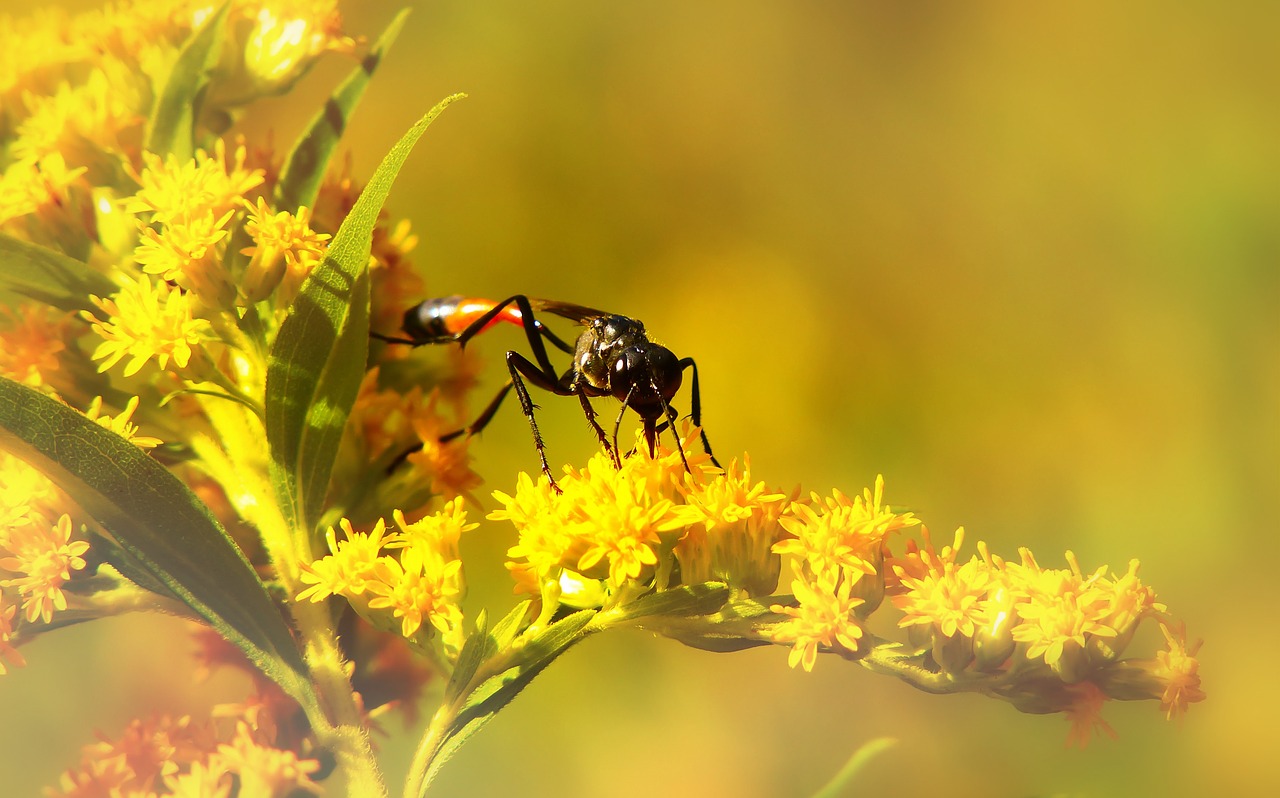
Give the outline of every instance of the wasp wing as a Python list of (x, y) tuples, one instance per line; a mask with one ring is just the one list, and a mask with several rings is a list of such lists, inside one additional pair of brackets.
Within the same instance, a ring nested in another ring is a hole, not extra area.
[(531, 307), (538, 311), (544, 311), (576, 322), (580, 324), (586, 324), (593, 319), (605, 316), (613, 315), (605, 311), (575, 304), (553, 300), (549, 300), (530, 298)]

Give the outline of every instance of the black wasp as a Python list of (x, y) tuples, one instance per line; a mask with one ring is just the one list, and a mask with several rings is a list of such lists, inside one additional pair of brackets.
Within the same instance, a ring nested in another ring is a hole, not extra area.
[[(505, 356), (510, 378), (472, 424), (441, 437), (442, 442), (483, 430), (513, 387), (531, 428), (542, 471), (557, 490), (534, 414), (534, 405), (525, 381), (558, 396), (577, 396), (590, 426), (617, 467), (621, 464), (617, 441), (620, 424), (628, 407), (639, 415), (650, 454), (654, 453), (658, 434), (672, 425), (679, 415), (670, 402), (682, 384), (684, 369), (692, 369), (691, 416), (694, 425), (701, 427), (701, 408), (697, 368), (693, 358), (677, 358), (669, 349), (650, 340), (641, 321), (574, 304), (516, 295), (501, 301), (453, 296), (426, 300), (405, 312), (402, 327), (404, 339), (373, 334), (384, 341), (415, 346), (456, 342), (463, 346), (475, 336), (502, 321), (523, 327), (535, 360), (511, 350)], [(534, 316), (534, 309), (575, 321), (585, 327), (571, 347)], [(610, 437), (600, 425), (588, 398), (611, 396), (623, 403)], [(562, 374), (552, 366), (543, 339), (574, 358), (570, 366)], [(704, 431), (700, 439), (713, 464), (719, 467)], [(677, 442), (677, 449), (684, 460), (683, 447)]]

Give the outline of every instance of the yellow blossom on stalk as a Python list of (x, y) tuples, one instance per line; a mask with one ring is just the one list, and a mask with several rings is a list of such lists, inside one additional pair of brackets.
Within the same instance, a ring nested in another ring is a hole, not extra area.
[(227, 798), (230, 794), (232, 783), (227, 770), (219, 764), (212, 766), (200, 761), (192, 763), (190, 771), (164, 776), (164, 783), (172, 798)]
[(1071, 729), (1068, 735), (1067, 746), (1086, 747), (1092, 736), (1098, 733), (1104, 734), (1113, 739), (1118, 736), (1114, 729), (1101, 717), (1102, 708), (1109, 699), (1101, 689), (1091, 682), (1086, 681), (1068, 686), (1072, 701), (1063, 711), (1071, 724)]
[(224, 265), (223, 251), (226, 245), (220, 246), (230, 235), (227, 226), (233, 215), (231, 210), (219, 217), (206, 213), (171, 222), (159, 230), (153, 227), (143, 228), (140, 241), (133, 256), (145, 273), (156, 275), (183, 288), (211, 308), (229, 308), (235, 298), (235, 286)]
[(299, 208), (297, 214), (282, 211), (274, 214), (263, 198), (259, 197), (255, 204), (244, 201), (244, 205), (248, 212), (244, 229), (254, 240), (254, 244), (241, 250), (242, 254), (251, 256), (241, 283), (241, 290), (247, 302), (261, 301), (279, 286), (276, 302), (278, 307), (287, 307), (312, 269), (323, 260), (330, 235), (317, 233), (308, 226), (312, 211), (305, 207)]
[(374, 366), (364, 375), (349, 417), (349, 427), (359, 432), (355, 437), (363, 449), (363, 460), (372, 460), (393, 449), (401, 450), (416, 442), (412, 419), (421, 413), (434, 413), (435, 398), (424, 401), (421, 386), (415, 385), (406, 391), (379, 388), (380, 367)]
[(25, 660), (21, 654), (12, 644), (15, 632), (14, 625), (14, 620), (18, 607), (7, 603), (4, 595), (0, 592), (0, 675), (7, 673), (6, 661), (16, 667), (25, 667)]
[(784, 532), (779, 521), (789, 505), (786, 494), (770, 491), (763, 482), (751, 483), (749, 457), (739, 471), (737, 460), (731, 463), (726, 471), (707, 477), (704, 482), (692, 478), (684, 492), (684, 503), (676, 509), (688, 529), (675, 547), (675, 555), (681, 566), (681, 580), (688, 584), (720, 580), (750, 596), (770, 595), (776, 590), (781, 567), (781, 556), (772, 549)]
[[(603, 581), (615, 590), (625, 583), (650, 579), (658, 561), (657, 550), (663, 534), (685, 526), (671, 497), (657, 494), (665, 481), (651, 473), (643, 477), (639, 475), (654, 462), (641, 453), (624, 461), (620, 469), (615, 468), (611, 457), (599, 451), (583, 470), (568, 469), (559, 482), (562, 493), (553, 492), (544, 477), (535, 482), (522, 473), (514, 496), (495, 491), (494, 497), (507, 508), (489, 514), (491, 520), (511, 520), (520, 532), (519, 542), (508, 551), (509, 566), (522, 585), (541, 584), (560, 579), (562, 569), (578, 572), (587, 579)], [(529, 579), (520, 559), (533, 566), (534, 578)]]
[(1099, 636), (1115, 638), (1117, 632), (1105, 622), (1108, 608), (1107, 593), (1097, 584), (1106, 567), (1087, 577), (1083, 576), (1074, 558), (1068, 553), (1072, 570), (1041, 569), (1028, 550), (1022, 549), (1023, 565), (1010, 564), (1006, 569), (1014, 594), (1019, 598), (1014, 608), (1019, 621), (1012, 629), (1013, 640), (1028, 645), (1025, 655), (1029, 660), (1041, 659), (1066, 682), (1073, 683), (1084, 677), (1087, 664), (1086, 645), (1090, 637)]
[(144, 105), (143, 93), (150, 90), (130, 66), (113, 57), (107, 56), (95, 60), (95, 64), (80, 83), (63, 82), (51, 93), (22, 92), (27, 115), (18, 125), (11, 151), (15, 159), (37, 160), (55, 152), (70, 155), (80, 164), (94, 156), (93, 146), (103, 150), (121, 149), (120, 136), (124, 131), (141, 125), (145, 118), (139, 111)]
[(105, 299), (90, 295), (90, 301), (106, 316), (104, 320), (85, 310), (81, 315), (92, 324), (92, 330), (104, 340), (92, 354), (92, 359), (104, 361), (99, 365), (99, 371), (106, 371), (128, 356), (130, 360), (123, 369), (126, 377), (134, 374), (154, 358), (161, 369), (167, 369), (171, 358), (177, 368), (186, 368), (194, 352), (207, 341), (214, 340), (211, 324), (206, 320), (195, 316), (194, 301), (190, 296), (159, 281), (154, 282), (144, 275), (135, 282), (126, 283), (114, 297)]
[(64, 209), (71, 205), (69, 193), (72, 187), (82, 181), (86, 167), (69, 167), (61, 153), (54, 152), (37, 159), (28, 159), (11, 162), (0, 179), (0, 225), (27, 215), (39, 213), (40, 219), (56, 229), (65, 215)]
[(48, 387), (50, 376), (59, 371), (61, 356), (65, 349), (68, 315), (59, 313), (55, 316), (47, 307), (29, 303), (23, 303), (16, 308), (6, 307), (0, 308), (0, 374), (37, 389)]
[(1204, 700), (1205, 696), (1198, 673), (1199, 664), (1195, 656), (1203, 641), (1198, 641), (1188, 647), (1184, 622), (1173, 626), (1161, 622), (1161, 630), (1170, 648), (1155, 655), (1157, 664), (1152, 673), (1164, 686), (1160, 700), (1167, 719), (1181, 718), (1186, 712), (1189, 705)]
[(470, 458), (466, 437), (461, 437), (442, 442), (440, 438), (444, 434), (454, 430), (446, 428), (443, 418), (437, 413), (438, 393), (433, 391), (422, 409), (409, 418), (415, 434), (422, 447), (408, 455), (406, 462), (427, 478), (432, 493), (449, 497), (458, 496), (468, 497), (471, 491), (482, 483), (481, 478), (470, 468)]
[(59, 493), (51, 481), (40, 472), (23, 461), (0, 450), (0, 546), (5, 546), (11, 530), (36, 522), (45, 523), (45, 514), (53, 507), (59, 504)]
[(40, 619), (47, 623), (51, 621), (55, 609), (60, 611), (68, 608), (63, 586), (70, 580), (72, 571), (84, 569), (86, 563), (83, 557), (90, 547), (87, 541), (71, 541), (72, 527), (70, 516), (64, 513), (54, 525), (35, 523), (9, 530), (5, 540), (5, 547), (11, 554), (0, 558), (0, 568), (21, 575), (16, 577), (0, 580), (0, 587), (14, 587), (24, 596), (23, 605), (25, 619), (30, 623)]
[[(409, 220), (403, 218), (390, 230), (375, 228), (372, 253), (374, 259), (370, 266), (371, 290), (371, 318), (380, 332), (390, 335), (398, 334), (398, 326), (407, 309), (421, 300), (425, 292), (423, 279), (408, 259), (408, 255), (419, 244), (419, 238), (412, 230)], [(461, 381), (465, 383), (468, 375), (458, 373), (457, 367), (450, 367), (447, 375), (442, 375), (442, 388), (447, 392)], [(386, 352), (406, 355), (411, 350), (407, 347), (389, 347)], [(456, 347), (450, 351), (457, 357), (467, 350)], [(378, 326), (378, 321), (388, 326)]]
[(879, 574), (882, 557), (882, 544), (890, 533), (919, 523), (912, 513), (897, 514), (883, 505), (883, 476), (877, 476), (874, 491), (865, 490), (862, 496), (851, 498), (836, 490), (829, 499), (812, 494), (813, 506), (796, 503), (792, 509), (793, 517), (782, 517), (781, 524), (795, 537), (779, 542), (774, 548), (775, 553), (795, 556), (815, 581), (819, 580), (856, 582), (862, 575)]
[(974, 637), (976, 627), (986, 621), (985, 604), (992, 575), (984, 563), (976, 557), (959, 566), (953, 561), (936, 558), (929, 573), (920, 578), (902, 577), (902, 584), (906, 591), (893, 597), (894, 604), (904, 613), (899, 626), (923, 625), (934, 626), (944, 637), (953, 637), (957, 634), (967, 637)]
[(92, 401), (85, 415), (89, 419), (94, 421), (106, 429), (112, 430), (143, 450), (154, 448), (164, 442), (160, 439), (148, 436), (137, 436), (138, 427), (130, 421), (139, 404), (139, 398), (135, 396), (130, 398), (124, 410), (114, 417), (100, 415), (102, 406), (102, 397), (98, 396)]
[(792, 583), (792, 592), (798, 606), (774, 605), (770, 607), (771, 612), (790, 616), (791, 620), (780, 623), (769, 636), (776, 643), (793, 645), (787, 661), (791, 668), (801, 666), (806, 671), (811, 671), (816, 661), (819, 646), (856, 653), (864, 631), (855, 614), (865, 600), (851, 595), (852, 581), (841, 581), (837, 588), (824, 581), (811, 584), (797, 578)]
[(326, 51), (354, 51), (355, 41), (341, 34), (341, 19), (336, 10), (334, 0), (280, 0), (260, 6), (244, 47), (244, 66), (261, 91), (270, 91), (297, 78), (315, 57)]
[(461, 559), (447, 560), (438, 553), (424, 546), (408, 546), (401, 551), (399, 558), (383, 557), (376, 562), (376, 579), (369, 581), (369, 591), (374, 594), (368, 605), (371, 610), (389, 609), (394, 617), (401, 619), (400, 634), (411, 640), (426, 621), (448, 639), (453, 640), (461, 626), (462, 614), (459, 604), (461, 597)]
[(462, 534), (478, 527), (478, 523), (468, 523), (465, 503), (456, 499), (448, 502), (441, 511), (424, 517), (412, 523), (408, 522), (403, 512), (397, 509), (393, 511), (393, 518), (400, 534), (387, 543), (387, 549), (423, 547), (438, 553), (447, 560), (459, 559), (459, 544)]
[(460, 643), (462, 615), (459, 603), (465, 590), (456, 545), (461, 534), (476, 525), (467, 523), (463, 501), (453, 500), (437, 513), (409, 524), (402, 513), (395, 514), (399, 531), (387, 535), (385, 522), (380, 518), (369, 533), (357, 533), (345, 517), (340, 523), (346, 538), (340, 542), (333, 527), (326, 534), (331, 554), (303, 567), (302, 581), (312, 586), (298, 593), (296, 600), (318, 602), (336, 594), (345, 597), (359, 613), (384, 628), (393, 627), (389, 619), (398, 619), (398, 632), (412, 640), (425, 623), (439, 631), (450, 645)]
[(330, 554), (305, 566), (300, 578), (303, 582), (311, 585), (296, 596), (297, 601), (321, 602), (333, 595), (340, 595), (350, 600), (364, 596), (372, 579), (376, 579), (376, 564), (386, 540), (386, 526), (381, 518), (368, 533), (355, 532), (349, 520), (342, 518), (339, 523), (346, 537), (340, 542), (333, 527), (329, 527), (326, 538)]
[(246, 169), (247, 149), (243, 142), (236, 145), (232, 163), (228, 164), (225, 140), (217, 139), (212, 157), (205, 150), (198, 150), (193, 159), (181, 160), (171, 154), (164, 159), (152, 153), (143, 153), (144, 167), (138, 177), (140, 189), (125, 205), (125, 211), (137, 214), (150, 214), (150, 222), (166, 225), (191, 221), (206, 216), (218, 219), (237, 208), (241, 200), (264, 181), (263, 169)]
[(301, 759), (292, 751), (278, 749), (258, 743), (246, 723), (239, 723), (232, 743), (217, 746), (218, 763), (239, 777), (241, 795), (270, 797), (295, 795), (298, 790), (320, 795), (322, 789), (309, 777), (320, 769), (320, 763), (313, 759)]

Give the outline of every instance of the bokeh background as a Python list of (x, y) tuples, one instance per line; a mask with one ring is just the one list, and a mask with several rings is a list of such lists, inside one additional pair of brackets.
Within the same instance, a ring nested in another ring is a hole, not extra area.
[[(420, 3), (348, 130), (354, 173), (366, 178), (394, 140), (441, 96), (469, 92), (431, 128), (402, 173), (389, 205), (423, 236), (416, 258), (434, 293), (527, 294), (571, 300), (637, 316), (676, 353), (698, 358), (707, 427), (722, 459), (750, 452), (755, 473), (778, 486), (857, 491), (883, 472), (891, 502), (910, 507), (943, 537), (960, 525), (1010, 558), (1024, 544), (1052, 566), (1071, 548), (1087, 569), (1142, 559), (1143, 576), (1204, 644), (1201, 670), (1209, 697), (1180, 726), (1165, 723), (1153, 704), (1107, 708), (1120, 739), (1064, 750), (1067, 723), (973, 696), (933, 697), (828, 657), (810, 674), (789, 671), (783, 649), (714, 656), (635, 632), (592, 639), (556, 664), (446, 766), (434, 795), (803, 796), (814, 792), (863, 742), (886, 735), (900, 740), (858, 778), (856, 795), (1279, 795), (1275, 613), (1280, 413), (1280, 65), (1275, 42), (1280, 6), (1262, 3), (993, 4), (491, 1)], [(243, 684), (224, 674), (191, 695), (182, 626), (164, 618), (120, 620), (56, 634), (28, 648), (29, 667), (0, 678), (0, 794), (35, 796), (99, 729), (112, 736), (139, 711), (198, 712), (242, 694)], [(474, 449), (493, 489), (536, 464), (523, 419), (508, 407)], [(310, 74), (295, 97), (262, 105), (256, 123), (287, 143), (349, 63), (335, 57)], [(500, 562), (509, 531), (491, 524), (474, 533), (467, 554), (475, 608), (510, 606)], [(541, 418), (554, 462), (583, 461), (594, 448), (574, 401), (545, 400)], [(381, 743), (394, 787), (417, 733), (392, 720)], [(375, 36), (399, 4), (372, 2), (346, 5), (351, 30)], [(485, 337), (495, 386), (501, 349), (521, 343), (512, 329)], [(31, 5), (0, 0), (0, 10), (25, 14)]]

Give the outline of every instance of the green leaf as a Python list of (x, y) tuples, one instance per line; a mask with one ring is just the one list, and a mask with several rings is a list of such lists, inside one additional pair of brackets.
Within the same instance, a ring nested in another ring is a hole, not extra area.
[[(446, 733), (421, 783), (421, 796), (444, 764), (469, 737), (485, 726), (494, 715), (509, 703), (540, 673), (564, 652), (597, 629), (587, 627), (598, 612), (588, 609), (574, 613), (553, 624), (531, 639), (513, 653), (499, 652), (498, 656), (511, 658), (512, 666), (474, 686)], [(446, 694), (459, 692), (452, 683)], [(510, 615), (499, 626), (507, 623)]]
[(281, 507), (299, 529), (310, 530), (319, 517), (343, 429), (365, 371), (369, 328), (368, 263), (372, 246), (372, 234), (392, 184), (416, 141), (444, 108), (463, 95), (452, 95), (431, 108), (397, 143), (385, 157), (332, 240), (325, 260), (308, 277), (282, 325), (270, 354), (266, 384), (265, 425), (271, 453), (271, 476)]
[[(772, 644), (769, 635), (776, 625), (786, 621), (788, 616), (772, 612), (769, 605), (751, 598), (726, 604), (707, 614), (668, 612), (655, 612), (632, 617), (637, 627), (671, 638), (694, 648), (723, 653)], [(705, 583), (698, 588), (720, 583)], [(709, 594), (705, 600), (712, 600)], [(691, 602), (690, 607), (696, 609)]]
[(361, 62), (336, 89), (322, 109), (312, 120), (289, 154), (282, 169), (275, 196), (277, 209), (294, 213), (302, 206), (313, 206), (331, 158), (345, 130), (346, 125), (386, 52), (399, 34), (410, 11), (407, 7), (397, 14)]
[(729, 588), (722, 582), (709, 582), (654, 592), (629, 603), (618, 610), (616, 624), (652, 616), (677, 616), (706, 615), (719, 611), (728, 601), (730, 594)]
[(210, 15), (198, 29), (194, 30), (180, 51), (164, 87), (160, 92), (146, 126), (145, 150), (161, 155), (171, 154), (181, 160), (191, 159), (195, 149), (194, 133), (203, 94), (209, 83), (211, 72), (220, 55), (221, 42), (231, 0), (225, 0), (216, 12)]
[(451, 702), (460, 698), (461, 691), (465, 690), (471, 682), (480, 664), (500, 651), (510, 646), (522, 623), (527, 617), (530, 600), (521, 602), (491, 630), (488, 628), (487, 615), (482, 609), (477, 618), (475, 631), (467, 638), (458, 657), (445, 694), (445, 702)]
[(869, 762), (896, 744), (897, 739), (886, 737), (870, 739), (856, 750), (838, 773), (825, 785), (813, 794), (812, 798), (838, 798), (852, 795), (851, 785), (854, 779)]
[(45, 474), (71, 497), (111, 535), (128, 560), (121, 572), (141, 571), (173, 597), (181, 601), (244, 652), (257, 667), (310, 710), (318, 706), (307, 671), (289, 629), (247, 560), (200, 500), (180, 480), (136, 446), (61, 403), (12, 380), (0, 379), (0, 445)]
[(0, 288), (22, 295), (65, 311), (74, 311), (93, 308), (88, 298), (90, 294), (102, 297), (112, 296), (118, 287), (107, 278), (84, 263), (52, 250), (0, 233)]

